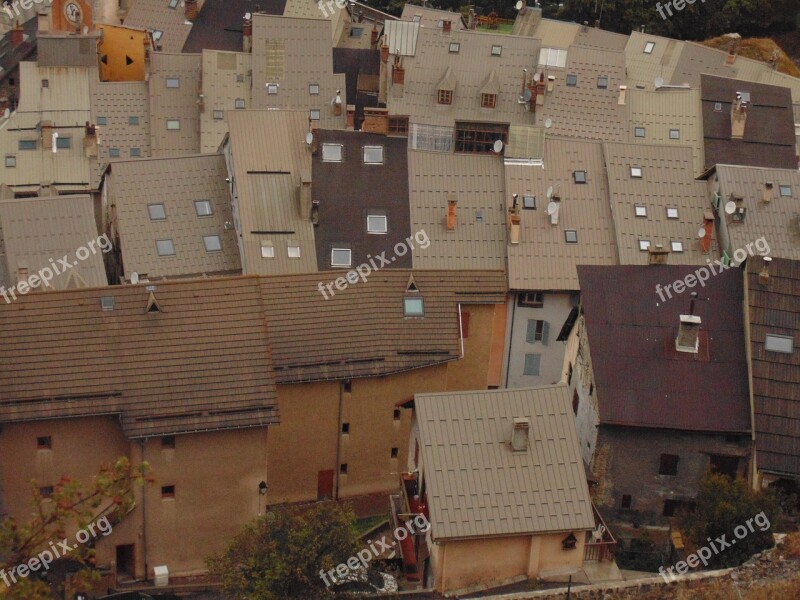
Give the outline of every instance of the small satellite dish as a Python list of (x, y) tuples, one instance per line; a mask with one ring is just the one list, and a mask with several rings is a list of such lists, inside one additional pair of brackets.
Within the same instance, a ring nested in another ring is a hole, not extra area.
[(498, 154), (502, 151), (504, 146), (503, 141), (498, 139), (499, 140), (496, 140), (493, 146), (493, 148), (494, 152)]
[(697, 234), (700, 239), (704, 238), (706, 235), (706, 233), (705, 228), (700, 228)]
[(244, 16), (245, 19), (250, 20), (252, 16), (250, 12), (246, 12)]
[(135, 285), (139, 283), (139, 274), (136, 272), (132, 272), (131, 275), (130, 279), (131, 283)]
[(525, 102), (529, 102), (532, 98), (532, 94), (531, 90), (526, 88), (523, 92), (522, 97)]
[(308, 132), (305, 137), (305, 143), (310, 146), (313, 142), (314, 137), (312, 132)]
[(553, 187), (552, 185), (548, 187), (546, 194), (547, 199), (549, 200), (551, 198), (554, 191)]
[(549, 128), (548, 129), (552, 127), (552, 120), (549, 118), (548, 117), (545, 121), (545, 128)]
[(515, 5), (515, 9), (518, 11), (522, 9), (524, 5), (524, 4), (523, 0), (518, 0)]
[(664, 84), (664, 80), (663, 77), (657, 77), (655, 80), (654, 84), (656, 89), (662, 88)]
[(538, 71), (534, 73), (534, 81), (538, 81), (537, 82), (541, 80), (542, 73)]
[(546, 214), (551, 215), (552, 215), (558, 210), (558, 206), (556, 202), (549, 202), (546, 209)]
[(726, 214), (730, 215), (734, 213), (735, 212), (737, 207), (735, 202), (731, 200), (731, 201), (726, 202), (725, 207), (724, 209)]

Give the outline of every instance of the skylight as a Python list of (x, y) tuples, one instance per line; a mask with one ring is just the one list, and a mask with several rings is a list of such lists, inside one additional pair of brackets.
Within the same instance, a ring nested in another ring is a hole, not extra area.
[(368, 233), (381, 234), (387, 233), (388, 229), (387, 217), (384, 215), (368, 215), (367, 220), (367, 229)]
[(631, 177), (636, 178), (642, 178), (642, 168), (640, 167), (633, 167), (633, 165), (630, 169), (631, 175)]
[(363, 160), (365, 164), (384, 164), (384, 146), (364, 146), (363, 151)]
[(550, 48), (542, 48), (540, 52), (538, 64), (550, 67), (557, 67), (564, 68), (567, 61), (567, 51), (562, 49)]
[(460, 43), (456, 42), (451, 42), (449, 46), (449, 52), (452, 53), (459, 53), (460, 49)]
[(175, 252), (173, 242), (171, 239), (167, 239), (163, 240), (156, 240), (157, 252), (159, 256), (166, 256), (175, 255)]
[(222, 250), (220, 236), (216, 235), (203, 236), (204, 244), (205, 248), (207, 252), (216, 252)]
[(342, 162), (342, 144), (332, 144), (324, 143), (322, 146), (322, 158), (323, 162)]
[(650, 55), (653, 51), (655, 46), (655, 42), (649, 41), (645, 43), (644, 52), (645, 53)]
[(569, 86), (576, 86), (577, 84), (577, 75), (575, 74), (567, 74), (566, 79), (566, 85)]
[(781, 185), (779, 186), (780, 192), (780, 196), (783, 197), (791, 197), (792, 193), (791, 186), (787, 185)]
[(578, 242), (577, 230), (565, 230), (565, 239), (566, 243), (570, 244), (574, 244)]
[(669, 138), (675, 140), (681, 139), (680, 138), (680, 130), (678, 129), (670, 129), (669, 132)]
[(587, 182), (587, 176), (586, 171), (580, 170), (578, 171), (574, 171), (573, 175), (575, 183), (584, 184)]
[(666, 211), (667, 218), (672, 219), (678, 219), (679, 217), (678, 208), (674, 207), (668, 207), (667, 206)]
[(351, 249), (347, 248), (332, 248), (331, 253), (331, 266), (336, 267), (350, 267), (352, 262), (351, 253)]
[(607, 89), (608, 87), (609, 82), (609, 78), (606, 76), (599, 76), (597, 80), (597, 86), (598, 88)]
[(683, 252), (683, 243), (680, 241), (671, 241), (671, 248), (672, 252)]
[(422, 297), (415, 296), (413, 297), (406, 297), (403, 299), (404, 307), (404, 316), (409, 317), (420, 317), (424, 316), (424, 301)]
[(494, 56), (501, 56), (502, 52), (502, 46), (498, 45), (493, 45), (491, 49), (491, 55)]
[(151, 220), (166, 220), (165, 208), (164, 204), (160, 203), (156, 203), (154, 204), (148, 204), (148, 210), (149, 216)]
[(209, 216), (213, 214), (212, 205), (210, 200), (195, 200), (194, 203), (197, 216)]
[(639, 247), (640, 251), (647, 251), (649, 248), (651, 243), (650, 240), (639, 239)]
[(767, 334), (765, 340), (765, 350), (775, 352), (790, 354), (793, 352), (793, 338), (789, 336), (778, 335), (774, 334)]
[(536, 197), (532, 195), (523, 195), (523, 209), (531, 210), (536, 209)]
[(635, 208), (635, 216), (638, 217), (646, 217), (647, 215), (647, 211), (645, 206), (640, 205), (636, 205)]

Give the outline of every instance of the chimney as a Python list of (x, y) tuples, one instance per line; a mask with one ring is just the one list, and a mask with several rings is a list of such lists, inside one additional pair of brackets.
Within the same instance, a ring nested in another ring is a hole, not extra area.
[(527, 452), (529, 445), (529, 439), (530, 421), (526, 418), (513, 418), (512, 433), (510, 443), (512, 451), (516, 453), (522, 453)]
[(658, 265), (667, 264), (668, 255), (670, 251), (664, 249), (662, 244), (658, 244), (654, 247), (652, 246), (648, 247), (648, 265)]
[(742, 139), (744, 135), (745, 125), (747, 117), (747, 103), (740, 92), (737, 92), (731, 108), (731, 139)]
[(334, 112), (334, 116), (342, 116), (342, 105), (341, 90), (337, 90), (336, 95), (332, 103), (333, 104)]
[(518, 194), (514, 193), (513, 196), (513, 201), (512, 205), (508, 210), (508, 216), (507, 223), (509, 230), (509, 243), (513, 245), (519, 244), (521, 222), (520, 209), (518, 203)]
[(246, 13), (246, 14), (243, 20), (243, 52), (248, 53), (252, 53), (252, 20), (250, 17), (250, 13)]
[(185, 0), (185, 16), (186, 20), (191, 21), (195, 21), (199, 13), (198, 5), (197, 4), (197, 0)]
[(467, 22), (467, 27), (470, 31), (476, 29), (476, 14), (474, 8), (470, 8), (468, 13)]
[(388, 62), (389, 54), (389, 47), (385, 43), (381, 46), (380, 51), (380, 58), (382, 63), (386, 63)]
[(766, 181), (762, 190), (762, 196), (761, 201), (764, 203), (770, 203), (772, 199), (773, 189), (773, 183), (770, 181), (767, 182)]
[(97, 137), (96, 126), (87, 121), (85, 124), (85, 131), (83, 143), (85, 156), (87, 158), (96, 158), (98, 155), (98, 141)]
[(619, 94), (618, 105), (625, 105), (626, 103), (626, 96), (627, 86), (625, 85), (620, 85), (619, 88), (620, 93)]
[(42, 149), (51, 149), (53, 146), (53, 139), (52, 135), (53, 131), (53, 126), (52, 121), (41, 121), (40, 124)]
[(452, 23), (450, 20), (443, 20), (442, 29), (442, 33), (448, 35), (451, 33)]
[(353, 130), (354, 128), (355, 116), (356, 106), (352, 104), (348, 104), (346, 107), (346, 129)]
[(369, 133), (375, 133), (384, 135), (388, 135), (388, 124), (389, 122), (388, 109), (384, 108), (374, 108), (364, 107), (364, 117), (360, 128), (362, 132)]
[(15, 48), (22, 44), (24, 40), (24, 31), (22, 26), (17, 21), (13, 29), (9, 32), (11, 46)]
[(298, 198), (299, 202), (300, 216), (302, 220), (312, 219), (312, 180), (310, 172), (305, 171), (300, 173), (300, 181), (301, 179), (299, 194)]
[(772, 258), (768, 256), (762, 257), (763, 263), (762, 269), (759, 274), (759, 283), (762, 285), (768, 285), (770, 281), (769, 266)]
[[(696, 354), (699, 350), (699, 331), (701, 323), (701, 317), (693, 315), (680, 315), (679, 331), (676, 340), (676, 351)], [(694, 297), (691, 304), (694, 305)]]
[(371, 36), (370, 41), (371, 49), (376, 49), (379, 37), (379, 31), (375, 23), (371, 32)]
[(393, 83), (402, 86), (404, 83), (404, 68), (402, 65), (401, 58), (398, 53), (395, 57), (394, 64), (392, 70), (392, 75)]
[(452, 193), (448, 198), (447, 205), (448, 203), (447, 209), (446, 226), (448, 231), (453, 231), (456, 227), (456, 209), (457, 201)]

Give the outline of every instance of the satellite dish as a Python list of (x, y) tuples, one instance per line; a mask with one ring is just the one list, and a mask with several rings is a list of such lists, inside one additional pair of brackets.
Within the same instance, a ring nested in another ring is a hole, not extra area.
[(526, 88), (523, 92), (522, 97), (525, 102), (529, 102), (532, 98), (532, 94), (531, 90)]
[(305, 142), (307, 145), (311, 145), (313, 142), (313, 134), (312, 132), (308, 132), (305, 137)]
[(139, 274), (136, 272), (132, 272), (131, 275), (130, 279), (131, 283), (135, 285), (139, 283)]
[(657, 77), (655, 80), (654, 84), (656, 89), (662, 88), (664, 84), (664, 80), (663, 77)]
[(558, 207), (557, 203), (552, 201), (548, 203), (546, 210), (546, 214), (551, 215), (552, 215), (557, 211)]
[(493, 146), (493, 148), (494, 152), (498, 154), (502, 151), (504, 146), (503, 141), (498, 139), (499, 140), (496, 140)]
[(538, 71), (534, 73), (534, 81), (540, 81), (542, 73)]
[(700, 228), (697, 234), (700, 239), (704, 238), (706, 235), (706, 233), (705, 228)]
[(551, 198), (554, 191), (553, 187), (552, 185), (548, 187), (546, 194), (547, 199), (549, 200)]
[(549, 128), (548, 129), (552, 127), (552, 120), (549, 118), (548, 117), (545, 121), (545, 128)]
[(515, 5), (515, 9), (518, 11), (521, 10), (524, 5), (523, 0), (518, 0)]
[(737, 207), (735, 202), (733, 201), (727, 201), (724, 208), (726, 214), (730, 215), (734, 213), (735, 212)]

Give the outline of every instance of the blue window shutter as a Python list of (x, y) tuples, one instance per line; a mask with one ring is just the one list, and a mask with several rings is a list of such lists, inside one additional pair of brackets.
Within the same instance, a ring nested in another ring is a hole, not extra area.
[(535, 343), (536, 325), (537, 321), (533, 319), (529, 319), (527, 322), (526, 343)]

